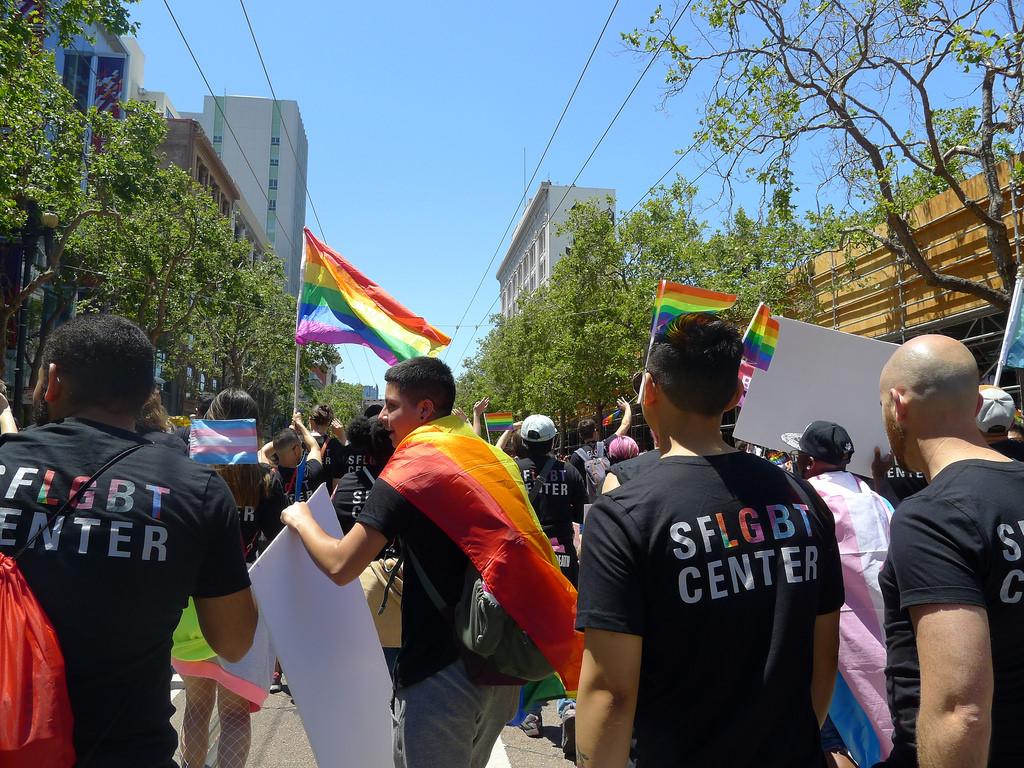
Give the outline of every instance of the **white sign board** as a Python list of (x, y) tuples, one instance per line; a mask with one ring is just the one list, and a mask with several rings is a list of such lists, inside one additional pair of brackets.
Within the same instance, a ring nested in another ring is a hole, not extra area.
[[(389, 768), (393, 766), (391, 702), (392, 685), (369, 609), (358, 580), (343, 587), (336, 586), (311, 560), (297, 534), (288, 528), (278, 535), (249, 571), (261, 612), (265, 615), (270, 635), (318, 764), (341, 768)], [(308, 502), (316, 521), (330, 535), (341, 539), (342, 531), (325, 485), (320, 487)]]
[(849, 467), (850, 471), (870, 478), (874, 447), (879, 446), (885, 454), (889, 451), (879, 403), (879, 378), (882, 369), (898, 346), (780, 317), (779, 341), (768, 371), (757, 370), (752, 380), (735, 428), (734, 436), (738, 439), (777, 450), (792, 451), (781, 439), (781, 434), (789, 432), (801, 433), (808, 424), (816, 420), (831, 421), (844, 427), (850, 433), (855, 452)]

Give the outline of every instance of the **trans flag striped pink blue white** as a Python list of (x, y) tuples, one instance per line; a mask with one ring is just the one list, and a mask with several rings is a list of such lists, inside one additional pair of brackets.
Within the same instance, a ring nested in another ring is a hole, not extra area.
[(193, 419), (191, 423), (190, 438), (190, 457), (199, 463), (217, 465), (252, 464), (258, 463), (259, 443), (255, 419), (219, 420)]
[(840, 639), (839, 670), (829, 715), (859, 765), (871, 766), (887, 757), (891, 751), (893, 726), (886, 700), (885, 673), (886, 660), (882, 598), (877, 578), (887, 555), (892, 508), (882, 497), (871, 491), (864, 482), (846, 471), (818, 475), (809, 481), (833, 513), (843, 572), (846, 602), (840, 614)]

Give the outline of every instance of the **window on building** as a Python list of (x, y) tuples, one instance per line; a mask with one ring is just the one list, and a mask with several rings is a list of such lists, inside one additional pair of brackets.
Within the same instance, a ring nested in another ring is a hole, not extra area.
[(89, 108), (89, 91), (92, 57), (91, 55), (65, 52), (64, 63), (63, 82), (72, 95), (79, 111), (84, 112)]
[(224, 138), (220, 135), (214, 135), (212, 140), (214, 144), (217, 144), (222, 143), (223, 139)]
[(279, 158), (273, 157), (270, 160), (270, 166), (273, 167), (278, 167), (279, 165)]
[(280, 136), (272, 136), (271, 139), (271, 146), (280, 146), (281, 140), (280, 141)]
[(274, 199), (270, 199), (268, 202), (268, 210), (271, 211), (276, 211), (276, 202), (278, 202)]
[(268, 182), (268, 189), (274, 190), (278, 188), (278, 179), (272, 178)]

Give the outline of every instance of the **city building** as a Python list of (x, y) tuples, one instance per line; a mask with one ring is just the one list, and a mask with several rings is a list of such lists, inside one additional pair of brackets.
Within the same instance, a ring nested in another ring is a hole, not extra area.
[(302, 233), (305, 222), (305, 197), (308, 151), (308, 144), (298, 104), (294, 101), (241, 96), (207, 97), (201, 114), (180, 113), (199, 121), (235, 182), (248, 206), (264, 221), (266, 235), (275, 252), (284, 262), (288, 291), (294, 295), (298, 292), (303, 243)]
[(375, 385), (363, 385), (363, 400), (373, 400), (375, 401), (379, 399), (379, 390), (378, 385), (374, 384)]
[(252, 247), (253, 258), (259, 258), (268, 249), (268, 240), (260, 225), (257, 216), (242, 198), (236, 183), (216, 152), (212, 144), (199, 123), (191, 118), (167, 118), (167, 134), (161, 148), (164, 155), (164, 166), (175, 165), (187, 171), (196, 182), (208, 189), (223, 215), (232, 221), (236, 239), (247, 239)]
[(496, 274), (500, 292), (502, 316), (508, 317), (515, 314), (520, 297), (545, 284), (558, 261), (567, 254), (571, 245), (571, 235), (559, 231), (574, 205), (594, 200), (600, 205), (607, 205), (609, 214), (615, 216), (615, 190), (607, 188), (571, 187), (555, 185), (546, 180), (540, 184), (535, 194), (528, 202), (523, 215), (513, 234), (509, 248)]

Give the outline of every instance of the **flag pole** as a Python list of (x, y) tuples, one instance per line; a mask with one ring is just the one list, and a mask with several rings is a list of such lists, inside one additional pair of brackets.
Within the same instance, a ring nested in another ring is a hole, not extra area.
[(644, 358), (644, 366), (641, 375), (641, 381), (637, 395), (637, 403), (642, 409), (642, 404), (644, 393), (646, 378), (647, 363), (650, 353), (653, 348), (658, 315), (658, 302), (663, 295), (666, 279), (660, 279), (655, 301), (650, 332), (648, 349)]
[(305, 272), (307, 260), (306, 255), (306, 250), (309, 246), (308, 238), (311, 234), (307, 226), (304, 230), (304, 240), (298, 286), (298, 295), (296, 299), (296, 319), (295, 328), (296, 336), (295, 340), (296, 346), (295, 362), (293, 384), (293, 413), (298, 411), (301, 377), (301, 354), (302, 346), (297, 337), (301, 312), (302, 293), (305, 280)]
[(1015, 284), (1013, 292), (1003, 340), (999, 355), (994, 383), (998, 387), (1007, 358), (1010, 344), (1016, 336), (1019, 329), (1022, 286), (1024, 282), (1024, 266), (1019, 265), (1017, 269)]

